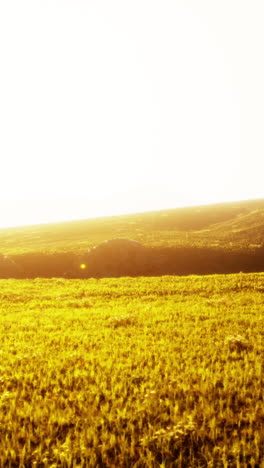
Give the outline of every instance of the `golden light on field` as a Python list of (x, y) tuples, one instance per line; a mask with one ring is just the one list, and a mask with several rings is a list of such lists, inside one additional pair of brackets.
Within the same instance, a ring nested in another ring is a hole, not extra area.
[(1, 306), (4, 313), (0, 314), (1, 372), (1, 416), (9, 435), (0, 438), (1, 466), (42, 466), (47, 459), (45, 466), (122, 467), (239, 467), (263, 467), (263, 363), (263, 301), (264, 273), (238, 274), (229, 275), (142, 277), (105, 278), (102, 282), (97, 279), (67, 281), (54, 278), (40, 278), (36, 281), (24, 280), (17, 281), (1, 280)]
[(264, 41), (263, 17), (264, 5), (258, 0), (251, 6), (238, 0), (217, 2), (137, 0), (130, 2), (113, 1), (87, 2), (83, 0), (58, 0), (43, 2), (13, 0), (0, 3), (0, 57), (2, 68), (0, 77), (1, 171), (0, 198), (2, 205), (0, 227), (135, 212), (190, 205), (263, 197), (264, 145), (262, 134), (264, 123), (264, 65), (260, 58)]

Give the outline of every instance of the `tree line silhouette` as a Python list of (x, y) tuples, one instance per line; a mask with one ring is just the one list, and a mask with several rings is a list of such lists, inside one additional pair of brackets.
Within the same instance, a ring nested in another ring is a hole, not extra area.
[(163, 248), (153, 247), (144, 249), (136, 259), (127, 257), (125, 261), (119, 261), (114, 257), (93, 258), (86, 254), (81, 255), (70, 252), (46, 253), (42, 252), (8, 256), (0, 254), (0, 278), (34, 278), (39, 277), (48, 278), (53, 277), (76, 278), (134, 276), (186, 275), (195, 274), (199, 275), (212, 274), (223, 274), (243, 272), (264, 272), (264, 247), (243, 249), (228, 249), (207, 247), (171, 247)]

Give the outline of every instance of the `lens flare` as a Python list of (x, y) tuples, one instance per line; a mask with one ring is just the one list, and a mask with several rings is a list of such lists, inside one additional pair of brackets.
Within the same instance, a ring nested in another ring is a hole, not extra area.
[(86, 264), (81, 264), (80, 267), (81, 269), (85, 269), (86, 268)]

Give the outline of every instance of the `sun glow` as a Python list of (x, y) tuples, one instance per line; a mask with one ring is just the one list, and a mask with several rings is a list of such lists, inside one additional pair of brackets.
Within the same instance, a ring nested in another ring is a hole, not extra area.
[(13, 0), (0, 3), (0, 57), (3, 69), (0, 77), (1, 169), (0, 199), (2, 203), (0, 227), (111, 215), (225, 201), (263, 197), (264, 143), (262, 136), (264, 99), (264, 65), (259, 59), (264, 38), (262, 23), (264, 8), (261, 2), (256, 2), (250, 10), (244, 2), (200, 2), (135, 0), (131, 3), (118, 1), (86, 2), (82, 0), (50, 0), (43, 2)]

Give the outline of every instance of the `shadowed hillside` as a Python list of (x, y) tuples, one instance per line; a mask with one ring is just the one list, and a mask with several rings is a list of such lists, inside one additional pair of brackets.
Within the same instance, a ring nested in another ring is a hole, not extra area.
[(0, 277), (66, 276), (71, 277), (84, 277), (96, 274), (98, 265), (90, 265), (81, 272), (78, 265), (84, 261), (87, 251), (107, 240), (118, 238), (127, 238), (138, 242), (146, 248), (142, 257), (142, 263), (135, 268), (129, 262), (121, 268), (101, 268), (104, 276), (140, 275), (224, 273), (242, 271), (264, 271), (264, 200), (250, 200), (252, 201), (236, 202), (143, 213), (52, 224), (4, 229), (0, 229)]

